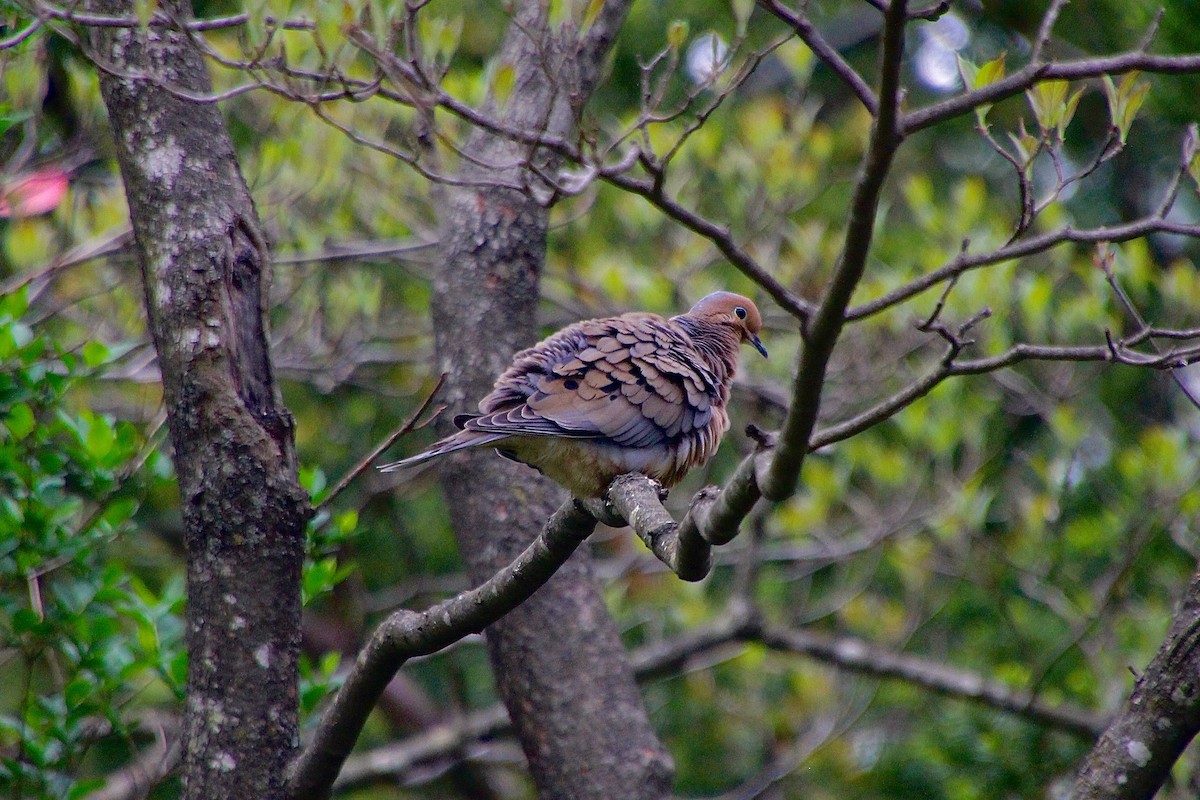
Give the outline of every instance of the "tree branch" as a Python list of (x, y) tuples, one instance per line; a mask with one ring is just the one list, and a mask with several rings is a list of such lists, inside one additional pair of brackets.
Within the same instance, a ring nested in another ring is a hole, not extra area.
[[(597, 509), (597, 504), (588, 504), (589, 510), (607, 524), (629, 525), (657, 558), (683, 580), (696, 582), (707, 576), (712, 566), (711, 545), (698, 535), (695, 528), (677, 524), (661, 503), (661, 486), (645, 476), (637, 473), (629, 473), (617, 477), (608, 488), (606, 505)], [(605, 513), (610, 509), (620, 516)]]
[(1128, 223), (1080, 230), (1068, 227), (1020, 240), (994, 250), (972, 255), (963, 250), (951, 262), (908, 283), (876, 299), (848, 309), (845, 316), (848, 321), (865, 318), (898, 304), (940, 283), (980, 267), (993, 265), (1045, 251), (1065, 242), (1087, 243), (1128, 241), (1154, 233), (1168, 233), (1200, 238), (1200, 225), (1183, 223), (1158, 217), (1148, 217)]
[(1200, 670), (1200, 575), (1196, 575), (1190, 584), (1165, 640), (1146, 670), (1137, 680), (1132, 694), (1086, 758), (1077, 776), (1070, 796), (1078, 800), (1129, 800), (1152, 797), (1167, 778), (1172, 767), (1200, 727), (1200, 686), (1196, 683)]
[(897, 123), (900, 98), (900, 78), (907, 4), (904, 0), (892, 0), (885, 15), (878, 113), (875, 120), (850, 209), (842, 255), (806, 336), (792, 389), (792, 398), (774, 457), (759, 486), (764, 496), (776, 502), (784, 500), (794, 492), (817, 415), (829, 360), (845, 320), (845, 311), (853, 292), (862, 276), (871, 243), (881, 189), (900, 141)]
[(878, 100), (869, 85), (858, 73), (826, 40), (802, 12), (794, 11), (776, 0), (758, 0), (760, 5), (793, 28), (797, 35), (846, 85), (872, 115), (876, 115), (878, 108)]
[[(735, 606), (716, 620), (669, 639), (642, 646), (631, 655), (638, 681), (644, 682), (679, 674), (690, 660), (720, 648), (755, 642), (778, 652), (799, 655), (826, 663), (837, 669), (883, 679), (902, 681), (951, 699), (969, 702), (1090, 740), (1100, 734), (1107, 722), (1103, 715), (1073, 704), (1047, 704), (1028, 692), (1015, 689), (971, 671), (950, 667), (929, 657), (900, 653), (856, 637), (819, 635), (803, 630), (762, 623), (752, 608)], [(481, 737), (498, 735), (509, 727), (500, 705), (472, 713), (454, 725), (444, 725), (349, 759), (338, 785), (350, 788), (384, 776), (396, 778), (420, 762), (448, 755)]]
[(1001, 80), (976, 90), (969, 91), (925, 108), (914, 110), (902, 116), (898, 129), (903, 137), (934, 125), (968, 113), (979, 107), (1022, 93), (1037, 83), (1048, 80), (1077, 80), (1124, 73), (1134, 70), (1166, 74), (1182, 74), (1200, 72), (1200, 54), (1177, 56), (1155, 55), (1135, 51), (1114, 56), (1053, 63), (1031, 63)]
[(313, 739), (290, 766), (286, 796), (299, 800), (326, 797), (380, 694), (398, 670), (411, 657), (433, 653), (471, 633), (478, 633), (528, 598), (549, 579), (593, 530), (596, 520), (575, 501), (568, 501), (550, 517), (540, 535), (509, 565), (480, 586), (420, 612), (404, 610), (393, 613), (374, 632), (356, 660), (355, 665), (320, 722)]
[(712, 242), (727, 260), (770, 295), (780, 307), (804, 323), (816, 309), (814, 305), (784, 286), (736, 242), (728, 228), (705, 217), (681, 204), (667, 194), (660, 181), (632, 176), (622, 171), (600, 169), (599, 177), (612, 185), (642, 197), (669, 217), (688, 229)]
[(743, 638), (760, 642), (771, 649), (804, 655), (850, 671), (882, 678), (902, 680), (944, 696), (973, 702), (1086, 738), (1094, 738), (1104, 728), (1105, 720), (1095, 713), (1072, 706), (1047, 704), (1030, 694), (984, 678), (975, 673), (948, 666), (942, 662), (892, 651), (854, 637), (829, 637), (802, 630), (764, 624), (748, 631)]

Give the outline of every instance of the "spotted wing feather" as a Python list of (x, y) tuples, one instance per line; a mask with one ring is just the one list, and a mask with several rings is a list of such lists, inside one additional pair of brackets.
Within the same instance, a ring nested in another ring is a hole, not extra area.
[(550, 436), (601, 440), (623, 448), (648, 448), (668, 446), (711, 424), (721, 394), (717, 379), (685, 336), (664, 319), (650, 314), (628, 314), (621, 317), (575, 323), (526, 351), (518, 353), (512, 366), (497, 380), (494, 390), (480, 404), (481, 415), (464, 420), (466, 431), (514, 436)]

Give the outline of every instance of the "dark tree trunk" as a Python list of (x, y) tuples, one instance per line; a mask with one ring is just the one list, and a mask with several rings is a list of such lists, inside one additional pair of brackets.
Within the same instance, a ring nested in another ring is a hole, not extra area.
[[(217, 105), (185, 99), (179, 94), (203, 95), (212, 91), (202, 55), (184, 33), (153, 25), (149, 29), (97, 28), (92, 34), (141, 263), (150, 328), (157, 350), (182, 501), (187, 559), (189, 669), (183, 772), (186, 798), (270, 798), (279, 796), (284, 770), (297, 738), (296, 666), (300, 626), (300, 574), (308, 500), (297, 481), (291, 418), (281, 404), (272, 374), (263, 316), (271, 265), (259, 222)], [(131, 18), (133, 3), (93, 2), (92, 9)], [(189, 5), (171, 2), (170, 13), (188, 19)]]
[[(567, 800), (661, 798), (670, 794), (673, 766), (650, 725), (625, 651), (593, 577), (590, 557), (582, 547), (547, 585), (486, 632), (500, 690), (542, 798)], [(548, 212), (526, 192), (494, 185), (443, 190), (440, 231), (444, 266), (436, 281), (433, 311), (438, 357), (447, 378), (448, 401), (455, 410), (472, 410), (516, 351), (535, 342), (539, 278), (544, 262)], [(518, 19), (510, 27), (498, 62), (515, 66), (515, 87), (499, 115), (510, 127), (557, 136), (570, 135), (577, 111), (593, 85), (611, 38), (624, 18), (626, 3), (611, 3), (583, 37), (547, 33), (544, 11), (527, 1), (516, 12)], [(511, 560), (537, 533), (566, 493), (530, 470), (486, 452), (448, 459), (442, 475), (457, 537), (474, 582), (482, 581)], [(478, 162), (464, 168), (460, 177), (487, 183), (520, 184), (531, 176), (512, 166), (528, 155), (530, 147), (480, 133), (467, 147)]]
[(1200, 728), (1200, 573), (1190, 583), (1165, 640), (1145, 671), (1138, 676), (1132, 693), (1080, 766), (1070, 797), (1076, 800), (1128, 800), (1153, 797), (1169, 777), (1172, 768)]

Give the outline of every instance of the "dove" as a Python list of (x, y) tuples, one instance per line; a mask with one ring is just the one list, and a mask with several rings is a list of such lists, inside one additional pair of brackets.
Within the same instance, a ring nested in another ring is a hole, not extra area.
[(496, 380), (493, 390), (478, 403), (479, 414), (460, 414), (453, 421), (460, 430), (414, 456), (380, 467), (383, 472), (402, 470), (463, 449), (492, 445), (501, 456), (529, 465), (582, 498), (602, 497), (615, 476), (631, 472), (642, 473), (670, 489), (691, 469), (711, 459), (730, 424), (726, 409), (742, 343), (749, 343), (766, 358), (767, 352), (759, 337), (762, 321), (754, 302), (740, 295), (720, 290), (703, 298), (687, 313), (669, 318), (642, 312), (573, 323), (513, 357), (512, 365)]

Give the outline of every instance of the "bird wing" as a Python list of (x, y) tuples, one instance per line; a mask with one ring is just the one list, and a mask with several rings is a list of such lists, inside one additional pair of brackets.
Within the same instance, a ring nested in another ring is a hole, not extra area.
[(551, 436), (608, 440), (621, 447), (644, 448), (670, 444), (710, 425), (721, 394), (717, 380), (702, 356), (670, 322), (653, 314), (628, 314), (620, 317), (576, 323), (515, 356), (513, 365), (499, 378), (492, 392), (480, 404), (481, 415), (463, 420), (466, 430), (512, 435)]

